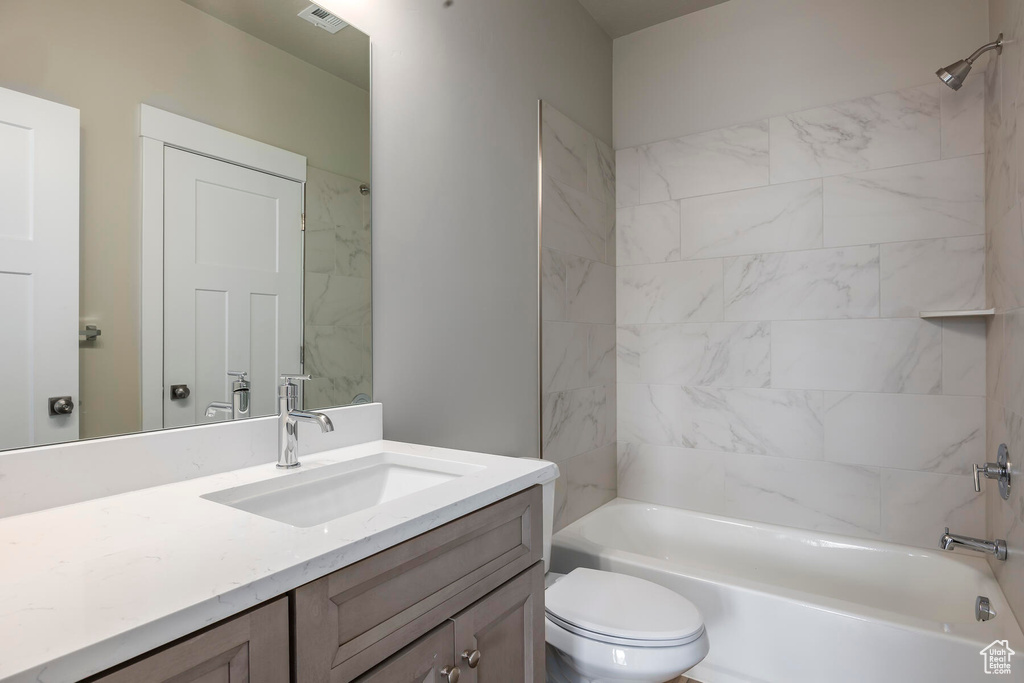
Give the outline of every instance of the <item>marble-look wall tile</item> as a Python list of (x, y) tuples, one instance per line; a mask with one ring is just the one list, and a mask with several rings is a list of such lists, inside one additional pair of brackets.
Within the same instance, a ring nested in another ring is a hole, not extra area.
[(986, 388), (986, 396), (1002, 404), (1004, 402), (1006, 385), (1004, 367), (1005, 358), (1004, 337), (1004, 326), (1005, 314), (998, 312), (985, 320), (986, 329), (985, 336), (986, 348), (985, 352)]
[(776, 183), (840, 174), (938, 159), (940, 155), (940, 97), (942, 85), (936, 84), (878, 95), (772, 118), (770, 122), (771, 152), (771, 182)]
[(616, 331), (616, 351), (617, 361), (616, 368), (617, 382), (622, 383), (640, 383), (640, 358), (642, 351), (642, 326), (636, 325), (619, 325)]
[(346, 325), (370, 325), (371, 307), (370, 279), (315, 273), (307, 273), (305, 277), (305, 298), (304, 303), (306, 324), (323, 326)]
[(335, 269), (338, 274), (366, 278), (371, 278), (371, 248), (372, 244), (371, 227), (367, 221), (357, 225), (341, 225), (335, 231), (335, 248), (329, 251), (335, 256)]
[(635, 206), (618, 209), (616, 220), (616, 265), (628, 265), (675, 261), (680, 259), (680, 233), (679, 202), (670, 201)]
[(542, 325), (542, 392), (549, 393), (581, 388), (589, 384), (588, 365), (588, 350), (590, 330), (587, 324), (546, 321)]
[(999, 220), (1017, 202), (1019, 194), (1019, 165), (1017, 119), (1015, 107), (1003, 107), (1002, 94), (1005, 89), (1000, 77), (1004, 60), (991, 60), (985, 74), (986, 78), (985, 92), (986, 102), (985, 112), (986, 192), (986, 213), (990, 225)]
[(588, 354), (587, 373), (589, 386), (614, 385), (616, 378), (616, 340), (617, 332), (615, 326), (610, 324), (589, 325)]
[(707, 260), (631, 266), (621, 266), (616, 269), (616, 309), (619, 322), (623, 324), (683, 322), (692, 321), (714, 321), (722, 319), (723, 305), (722, 290), (722, 260)]
[(772, 387), (828, 390), (931, 394), (940, 392), (942, 378), (941, 325), (923, 320), (904, 319), (772, 322)]
[(942, 324), (943, 362), (943, 393), (949, 395), (972, 396), (986, 396), (986, 322), (982, 319), (964, 319), (945, 319)]
[(984, 153), (984, 94), (985, 80), (980, 74), (972, 78), (968, 78), (959, 92), (948, 88), (941, 89), (940, 103), (941, 111), (941, 153), (943, 158), (947, 158)]
[(1003, 335), (1004, 355), (1002, 366), (1002, 376), (1000, 381), (1003, 385), (999, 391), (1006, 409), (1017, 415), (1024, 416), (1024, 351), (1024, 308), (1019, 308), (1005, 314)]
[(587, 169), (588, 191), (589, 195), (604, 204), (610, 210), (615, 209), (615, 190), (616, 186), (615, 165), (615, 152), (605, 143), (592, 136), (592, 141), (588, 153), (588, 165)]
[(619, 384), (617, 401), (619, 432), (622, 441), (741, 453), (772, 455), (791, 458), (822, 459), (823, 453), (822, 393), (763, 389), (727, 389), (638, 384)]
[(724, 263), (724, 284), (725, 320), (772, 320), (877, 317), (879, 309), (879, 259), (877, 246), (861, 246), (725, 258)]
[(726, 503), (730, 515), (772, 523), (817, 530), (865, 536), (876, 534), (880, 527), (880, 474), (877, 468), (855, 466), (826, 462), (798, 461), (785, 458), (768, 458), (738, 455), (726, 460), (724, 484)]
[(606, 264), (572, 256), (564, 257), (566, 269), (566, 316), (570, 321), (581, 322), (615, 324), (615, 268)]
[[(1019, 615), (1018, 606), (1024, 605), (1024, 555), (1020, 550), (1024, 545), (1024, 494), (1017, 486), (1011, 487), (1010, 498), (1005, 501), (999, 496), (997, 482), (983, 479), (983, 489), (987, 504), (986, 519), (987, 538), (1005, 538), (1008, 548), (1008, 556), (1006, 562), (990, 559), (989, 563), (1014, 611)], [(1024, 422), (1021, 417), (1011, 412), (995, 401), (988, 401), (988, 440), (990, 454), (997, 451), (999, 444), (1006, 443), (1011, 454), (1024, 452)]]
[(306, 194), (306, 223), (317, 223), (340, 226), (358, 227), (364, 223), (364, 199), (359, 189), (361, 181), (342, 176), (310, 166), (307, 167)]
[(370, 395), (372, 387), (372, 343), (365, 333), (368, 326), (306, 326), (304, 339), (305, 357), (304, 370), (313, 376), (328, 380), (329, 387), (324, 385), (314, 388), (312, 394), (307, 391), (304, 397), (304, 406), (310, 409), (350, 404), (360, 392)]
[(811, 180), (690, 198), (680, 201), (681, 258), (692, 259), (816, 248), (822, 246), (822, 180)]
[(637, 148), (628, 148), (615, 151), (616, 171), (615, 175), (616, 181), (616, 206), (620, 208), (633, 206), (639, 203), (639, 152)]
[(542, 111), (541, 130), (544, 174), (541, 201), (541, 305), (542, 309), (541, 402), (542, 457), (563, 464), (556, 488), (556, 528), (561, 528), (615, 496), (616, 455), (615, 450), (616, 429), (614, 384), (616, 372), (615, 283), (616, 158), (612, 148), (544, 102)]
[(985, 401), (982, 397), (926, 396), (898, 394), (826, 392), (824, 417), (825, 459), (834, 462), (961, 475), (970, 474), (972, 464), (985, 461)]
[(645, 325), (638, 328), (640, 344), (639, 363), (639, 382), (653, 384), (674, 384), (690, 386), (751, 387), (768, 387), (770, 380), (770, 325), (766, 323), (683, 323), (663, 325)]
[(971, 477), (896, 470), (882, 470), (882, 536), (892, 542), (931, 548), (946, 526), (956, 533), (977, 537), (985, 537), (984, 495), (975, 493)]
[(1010, 310), (1024, 305), (1024, 237), (1022, 233), (1021, 204), (1017, 204), (991, 226), (987, 235), (987, 252), (986, 261), (988, 282), (989, 302), (1001, 311)]
[(603, 262), (606, 257), (606, 243), (610, 235), (614, 217), (603, 203), (590, 197), (585, 191), (577, 191), (546, 176), (543, 186), (542, 211), (542, 245), (565, 253)]
[(557, 462), (562, 462), (576, 455), (588, 452), (614, 441), (615, 431), (612, 418), (614, 414), (614, 398), (609, 387), (595, 387), (544, 395), (542, 408), (543, 452), (545, 459)]
[(541, 307), (543, 320), (566, 320), (566, 266), (564, 257), (559, 253), (544, 247), (541, 251)]
[(615, 498), (617, 494), (617, 464), (616, 443), (609, 443), (593, 451), (575, 456), (564, 464), (567, 476), (567, 500), (565, 512), (565, 523), (569, 524)]
[(965, 237), (914, 241), (881, 245), (881, 316), (886, 317), (917, 317), (921, 311), (962, 310), (982, 309), (985, 305), (985, 237), (980, 235)]
[(337, 239), (335, 226), (327, 224), (307, 224), (307, 228), (304, 234), (304, 259), (303, 268), (305, 273), (333, 273), (336, 265), (335, 247)]
[(584, 193), (588, 192), (588, 164), (590, 151), (594, 144), (593, 136), (584, 129), (549, 104), (544, 103), (542, 107), (542, 120), (541, 125), (544, 174), (568, 187)]
[(829, 178), (824, 180), (824, 242), (826, 246), (876, 243), (982, 234), (985, 230), (984, 192), (984, 156), (972, 156)]
[(760, 121), (649, 144), (639, 148), (639, 203), (648, 203), (708, 194), (764, 185), (768, 185), (768, 121)]
[(724, 487), (725, 457), (719, 452), (655, 445), (620, 442), (618, 446), (618, 492), (621, 497), (686, 509), (721, 514), (725, 513)]
[(304, 409), (315, 410), (342, 405), (335, 389), (333, 380), (323, 376), (313, 378), (303, 383), (302, 398)]

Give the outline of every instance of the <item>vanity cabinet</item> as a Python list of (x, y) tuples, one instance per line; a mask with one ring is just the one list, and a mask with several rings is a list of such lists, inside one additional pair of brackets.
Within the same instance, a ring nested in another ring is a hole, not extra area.
[(90, 680), (92, 683), (204, 683), (280, 683), (288, 680), (290, 664), (288, 598), (280, 598), (252, 610), (126, 665), (111, 673)]
[[(296, 589), (294, 593), (295, 683), (348, 683), (404, 647), (459, 614), (493, 592), (508, 601), (507, 609), (498, 609), (498, 602), (482, 603), (478, 611), (465, 611), (462, 630), (455, 626), (460, 645), (472, 650), (477, 636), (493, 637), (485, 625), (494, 622), (493, 638), (503, 651), (513, 646), (503, 640), (515, 618), (542, 611), (543, 582), (541, 488), (533, 487)], [(540, 582), (508, 583), (536, 564), (540, 568)], [(543, 632), (530, 620), (529, 635), (543, 645)], [(535, 601), (525, 601), (522, 585), (538, 592)], [(507, 612), (516, 614), (498, 630), (497, 624)], [(519, 592), (503, 593), (497, 590), (506, 584)], [(531, 657), (536, 646), (525, 647)]]
[(90, 683), (332, 683), (443, 683), (531, 683), (544, 680), (544, 638), (541, 486), (535, 486), (327, 575), (259, 607), (91, 680)]
[(457, 680), (461, 683), (531, 683), (544, 680), (543, 655), (543, 564), (538, 562), (533, 567), (408, 646), (356, 680), (356, 683), (414, 683)]

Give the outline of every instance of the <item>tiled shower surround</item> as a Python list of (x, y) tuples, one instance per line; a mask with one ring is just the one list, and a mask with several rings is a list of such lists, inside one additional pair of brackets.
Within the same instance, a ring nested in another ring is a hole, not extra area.
[(306, 200), (304, 326), (304, 370), (314, 378), (304, 384), (305, 408), (312, 409), (351, 404), (358, 394), (371, 395), (372, 377), (371, 270), (370, 198), (359, 191), (360, 181), (309, 166), (307, 173)]
[(615, 497), (616, 462), (615, 433), (615, 196), (614, 155), (611, 148), (552, 107), (543, 102), (541, 128), (543, 156), (541, 282), (542, 347), (541, 364), (542, 456), (559, 464), (561, 475), (556, 485), (555, 528), (560, 528)]
[[(1002, 31), (1010, 42), (999, 57), (991, 61), (986, 72), (985, 130), (987, 179), (986, 211), (988, 230), (987, 268), (989, 305), (997, 310), (989, 322), (987, 360), (988, 427), (986, 461), (995, 461), (999, 443), (1007, 443), (1014, 477), (1019, 477), (1024, 456), (1024, 235), (1022, 231), (1021, 201), (1024, 196), (1024, 131), (1024, 69), (1024, 0), (993, 0), (988, 4), (992, 40)], [(1009, 500), (1003, 500), (994, 481), (984, 481), (987, 507), (987, 530), (989, 537), (1007, 539), (1009, 554), (1007, 562), (989, 561), (1019, 621), (1024, 621), (1024, 488), (1020, 479), (1014, 479)]]
[(985, 461), (985, 324), (981, 319), (923, 320), (919, 312), (985, 307), (985, 164), (983, 132), (984, 78), (975, 74), (958, 93), (936, 83), (617, 151), (616, 273), (618, 494), (624, 497), (748, 519), (934, 548), (945, 525), (960, 534), (985, 535), (984, 499), (973, 491), (971, 464)]

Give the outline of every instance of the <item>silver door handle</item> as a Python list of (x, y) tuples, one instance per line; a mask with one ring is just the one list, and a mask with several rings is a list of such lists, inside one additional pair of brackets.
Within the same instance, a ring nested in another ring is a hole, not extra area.
[(64, 396), (60, 397), (50, 397), (48, 400), (48, 412), (50, 417), (58, 417), (72, 414), (74, 409), (74, 403), (71, 396)]

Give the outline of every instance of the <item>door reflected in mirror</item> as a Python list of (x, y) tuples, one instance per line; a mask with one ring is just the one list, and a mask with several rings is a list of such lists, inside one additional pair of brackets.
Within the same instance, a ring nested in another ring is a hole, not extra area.
[(102, 0), (5, 1), (0, 9), (0, 316), (9, 330), (0, 340), (0, 368), (7, 384), (0, 396), (0, 450), (275, 414), (278, 377), (284, 373), (312, 375), (302, 388), (302, 407), (312, 409), (369, 401), (372, 394), (370, 112), (369, 38), (346, 22), (300, 0)]

